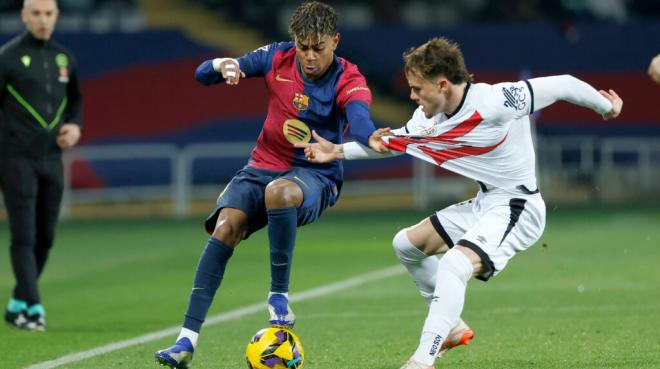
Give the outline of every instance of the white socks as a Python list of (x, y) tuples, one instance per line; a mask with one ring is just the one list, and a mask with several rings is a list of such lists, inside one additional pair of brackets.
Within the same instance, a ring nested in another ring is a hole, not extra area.
[(184, 337), (188, 338), (192, 344), (193, 348), (196, 348), (197, 341), (199, 336), (199, 333), (186, 328), (182, 328), (178, 337), (176, 341)]
[(433, 365), (442, 343), (447, 337), (452, 328), (460, 321), (460, 316), (463, 309), (467, 284), (473, 273), (473, 266), (468, 257), (458, 250), (452, 249), (445, 254), (438, 264), (434, 295), (429, 308), (429, 312), (423, 328), (419, 346), (411, 359), (429, 366)]
[(393, 247), (402, 264), (407, 268), (419, 290), (423, 298), (430, 304), (436, 282), (436, 273), (438, 265), (438, 258), (434, 256), (428, 256), (412, 244), (407, 235), (406, 228), (396, 234), (393, 240)]

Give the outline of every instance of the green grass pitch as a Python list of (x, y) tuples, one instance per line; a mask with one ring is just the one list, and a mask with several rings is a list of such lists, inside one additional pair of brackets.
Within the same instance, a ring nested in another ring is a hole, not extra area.
[[(454, 349), (437, 362), (436, 368), (660, 368), (660, 212), (657, 208), (599, 209), (568, 209), (549, 205), (547, 230), (538, 244), (513, 259), (506, 270), (487, 283), (470, 281), (463, 318), (474, 328), (476, 337), (471, 346)], [(60, 226), (58, 240), (41, 284), (43, 301), (48, 313), (48, 332), (21, 332), (6, 326), (0, 327), (0, 369), (22, 368), (181, 324), (196, 263), (206, 239), (199, 221), (138, 220), (70, 221)], [(298, 319), (296, 328), (306, 352), (305, 369), (397, 369), (415, 349), (427, 309), (407, 274), (401, 274), (292, 304)], [(398, 229), (416, 222), (429, 213), (380, 211), (365, 213), (331, 211), (315, 224), (300, 229), (293, 265), (292, 294), (398, 264), (389, 242)], [(264, 310), (203, 328), (192, 368), (246, 368), (243, 353), (250, 336), (268, 323), (265, 302), (269, 278), (266, 235), (262, 230), (243, 243), (233, 257), (210, 313), (214, 315), (257, 303), (264, 303)], [(152, 352), (173, 343), (174, 335), (67, 364), (61, 368), (157, 368)], [(13, 279), (7, 255), (7, 223), (1, 223), (0, 237), (5, 253), (0, 259), (0, 302), (9, 298)]]

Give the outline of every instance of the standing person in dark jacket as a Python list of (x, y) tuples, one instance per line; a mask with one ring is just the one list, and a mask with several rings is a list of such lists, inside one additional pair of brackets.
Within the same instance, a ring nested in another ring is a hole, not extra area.
[(11, 235), (11, 261), (16, 281), (16, 285), (5, 311), (5, 320), (11, 325), (26, 330), (44, 330), (46, 326), (44, 308), (41, 303), (37, 281), (43, 271), (53, 241), (63, 190), (63, 167), (61, 157), (62, 151), (73, 147), (79, 140), (81, 133), (81, 97), (75, 61), (71, 53), (51, 39), (58, 15), (58, 9), (56, 0), (25, 0), (21, 15), (27, 31), (11, 40), (0, 48), (0, 182), (8, 216)]

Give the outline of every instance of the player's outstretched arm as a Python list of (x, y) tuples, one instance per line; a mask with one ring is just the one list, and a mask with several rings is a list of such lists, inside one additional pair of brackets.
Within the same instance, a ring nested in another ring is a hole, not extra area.
[(557, 101), (562, 100), (581, 106), (589, 108), (602, 115), (604, 119), (611, 119), (616, 117), (620, 114), (623, 102), (621, 98), (612, 90), (599, 92), (590, 85), (570, 75), (561, 75), (557, 76), (543, 77), (530, 79), (529, 82), (533, 88), (534, 104), (535, 110), (540, 110), (552, 104)]
[(382, 153), (377, 152), (357, 142), (349, 142), (342, 144), (335, 144), (319, 136), (313, 129), (312, 133), (315, 143), (297, 143), (293, 145), (297, 148), (304, 148), (306, 157), (310, 162), (319, 163), (324, 163), (344, 159), (348, 160), (365, 159), (377, 159), (397, 156), (403, 153), (391, 151), (382, 144), (381, 137), (391, 135), (390, 128), (379, 128), (370, 137), (370, 145), (372, 140), (379, 140), (378, 144), (383, 146), (385, 151)]
[(224, 80), (228, 85), (236, 85), (239, 83), (240, 79), (245, 77), (245, 73), (241, 71), (239, 63), (236, 59), (228, 58), (217, 58), (212, 60), (208, 60), (202, 63), (196, 70), (195, 77), (197, 81), (205, 85), (209, 85), (216, 84)]

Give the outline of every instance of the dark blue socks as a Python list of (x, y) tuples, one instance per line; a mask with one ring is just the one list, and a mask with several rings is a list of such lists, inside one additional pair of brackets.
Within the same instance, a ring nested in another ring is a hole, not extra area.
[[(196, 332), (200, 331), (216, 292), (223, 278), (227, 262), (234, 250), (223, 242), (211, 237), (208, 242), (200, 258), (195, 275), (194, 283), (184, 321), (183, 327)], [(297, 208), (271, 209), (267, 210), (271, 266), (271, 292), (277, 292), (284, 293), (288, 291), (292, 257), (295, 241), (297, 222)]]
[(288, 292), (292, 258), (295, 241), (297, 224), (297, 209), (292, 207), (291, 208), (267, 209), (268, 223), (268, 232), (270, 248), (271, 274), (271, 292)]
[(196, 332), (200, 331), (216, 292), (222, 280), (227, 262), (233, 253), (233, 249), (223, 242), (211, 237), (208, 242), (201, 256), (196, 270), (193, 287), (185, 317), (183, 327)]

